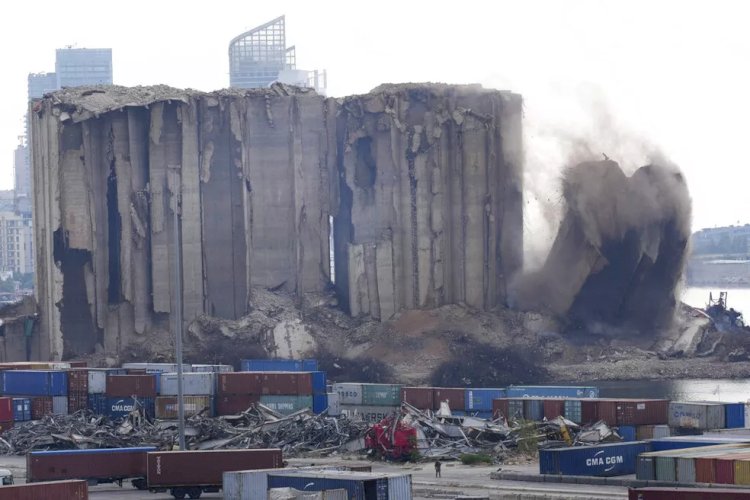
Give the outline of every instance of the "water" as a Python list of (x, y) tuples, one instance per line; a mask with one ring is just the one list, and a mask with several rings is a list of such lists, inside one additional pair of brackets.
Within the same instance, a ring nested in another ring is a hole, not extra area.
[(688, 287), (683, 290), (682, 301), (694, 307), (704, 308), (707, 304), (710, 292), (714, 299), (718, 299), (720, 290), (728, 292), (727, 301), (727, 306), (742, 312), (745, 317), (750, 319), (750, 288), (702, 287)]

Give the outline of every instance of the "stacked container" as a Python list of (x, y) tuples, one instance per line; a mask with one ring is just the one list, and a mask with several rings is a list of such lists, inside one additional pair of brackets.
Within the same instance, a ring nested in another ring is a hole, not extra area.
[(313, 402), (313, 375), (308, 372), (234, 372), (218, 374), (219, 379), (216, 406), (218, 415), (224, 415), (238, 413), (247, 409), (255, 402), (259, 402), (268, 407), (283, 414), (289, 414), (305, 408), (312, 408)]
[(13, 425), (14, 420), (14, 402), (13, 398), (7, 397), (0, 397), (0, 429), (5, 430)]
[(574, 475), (593, 476), (615, 476), (635, 473), (638, 454), (649, 451), (649, 444), (645, 442), (631, 442), (629, 443), (601, 444), (597, 445), (539, 450), (540, 474)]
[(669, 403), (669, 424), (671, 427), (696, 429), (704, 430), (713, 429), (720, 429), (725, 427), (725, 407), (723, 403), (700, 402), (676, 402), (674, 401)]
[(102, 368), (89, 368), (87, 371), (87, 406), (94, 414), (101, 415), (109, 415), (108, 407), (107, 386), (107, 375), (125, 375), (125, 369), (119, 368), (112, 368), (108, 369)]
[[(216, 373), (209, 371), (204, 372), (183, 373), (183, 408), (186, 416), (191, 416), (201, 412), (209, 416), (214, 414), (213, 407), (216, 385)], [(178, 418), (178, 373), (162, 373), (160, 377), (160, 394), (155, 401), (155, 414), (157, 418), (170, 419)]]
[(71, 369), (68, 373), (68, 410), (71, 413), (88, 408), (88, 369)]
[(148, 417), (154, 417), (155, 398), (157, 394), (156, 385), (156, 376), (152, 374), (144, 374), (142, 375), (108, 375), (106, 380), (107, 409), (106, 414), (112, 418), (121, 418), (126, 416), (140, 405)]
[(8, 370), (2, 372), (2, 386), (3, 394), (9, 396), (29, 396), (31, 400), (31, 416), (34, 420), (43, 418), (45, 416), (55, 414), (67, 414), (68, 375), (65, 371), (51, 370)]
[(288, 398), (277, 398), (263, 397), (260, 402), (278, 411), (282, 409), (287, 413), (309, 407), (317, 414), (321, 413), (329, 408), (326, 373), (318, 370), (318, 362), (314, 359), (307, 359), (301, 360), (277, 358), (273, 359), (247, 359), (241, 361), (241, 367), (243, 371), (256, 372), (310, 372), (312, 379), (312, 402), (308, 401), (306, 397), (296, 400), (292, 400)]
[(13, 421), (18, 422), (24, 421), (28, 421), (32, 419), (31, 412), (31, 399), (27, 398), (12, 398), (13, 410)]
[(465, 412), (470, 415), (475, 415), (481, 418), (492, 418), (492, 400), (507, 397), (506, 389), (498, 388), (470, 388), (465, 390)]
[(383, 384), (335, 383), (332, 390), (337, 396), (340, 412), (350, 418), (358, 418), (371, 423), (376, 423), (389, 416), (400, 411), (402, 386), (394, 384)]
[(241, 360), (241, 370), (251, 372), (275, 371), (294, 372), (313, 372), (318, 371), (318, 362), (314, 359), (308, 359), (300, 360), (275, 358), (273, 359), (247, 359)]

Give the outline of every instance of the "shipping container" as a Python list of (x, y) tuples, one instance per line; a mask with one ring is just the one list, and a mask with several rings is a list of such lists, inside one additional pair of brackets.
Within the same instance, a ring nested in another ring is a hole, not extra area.
[(532, 421), (542, 421), (544, 417), (544, 400), (535, 398), (525, 398), (522, 402), (523, 406), (523, 413), (524, 419)]
[(108, 415), (108, 397), (104, 394), (89, 394), (88, 399), (88, 409), (92, 411), (95, 415)]
[(463, 410), (465, 407), (465, 388), (433, 388), (434, 393), (433, 398), (434, 410), (439, 410), (442, 402), (447, 402), (451, 409)]
[(422, 410), (430, 410), (435, 409), (434, 390), (430, 387), (402, 387), (401, 392), (401, 401), (407, 403), (416, 408)]
[(52, 396), (52, 415), (68, 415), (68, 396)]
[(715, 474), (715, 480), (717, 484), (735, 484), (734, 471), (734, 463), (735, 457), (730, 454), (727, 455), (719, 456), (713, 459)]
[(636, 440), (659, 439), (671, 436), (670, 435), (670, 429), (668, 425), (641, 425), (636, 427)]
[(89, 394), (106, 394), (106, 380), (108, 375), (125, 375), (127, 370), (120, 368), (89, 368), (87, 372), (88, 378), (87, 390)]
[(725, 410), (724, 405), (720, 403), (698, 402), (678, 402), (672, 401), (669, 405), (669, 420), (668, 422), (671, 427), (677, 427), (699, 429), (720, 429), (725, 427)]
[(153, 447), (90, 449), (50, 451), (35, 451), (27, 454), (26, 461), (27, 481), (31, 482), (73, 479), (88, 480), (95, 484), (112, 482), (130, 478), (146, 478), (146, 453), (157, 450), (154, 446)]
[[(183, 373), (182, 382), (183, 395), (188, 396), (202, 396), (215, 394), (216, 381), (215, 380), (216, 375), (212, 372), (200, 372), (196, 373)], [(165, 396), (178, 396), (178, 378), (177, 373), (162, 373), (160, 376), (160, 390), (159, 394)]]
[(312, 375), (308, 372), (235, 372), (231, 373), (219, 373), (219, 393), (224, 394), (286, 395), (312, 395)]
[(270, 395), (268, 396), (260, 396), (260, 403), (277, 412), (286, 415), (305, 409), (312, 409), (313, 403), (313, 396), (286, 396)]
[(39, 370), (12, 370), (2, 372), (2, 394), (7, 395), (48, 396), (66, 396), (68, 387), (68, 373), (63, 371)]
[(332, 391), (338, 394), (340, 405), (363, 405), (363, 384), (357, 383), (335, 383), (332, 387)]
[[(401, 385), (393, 384), (362, 384), (362, 405), (371, 406), (398, 406), (401, 402)], [(450, 408), (453, 408), (452, 403)]]
[(300, 472), (285, 474), (277, 474), (269, 473), (267, 479), (269, 488), (294, 488), (306, 491), (320, 491), (340, 489), (346, 489), (349, 500), (367, 500), (371, 499), (384, 500), (412, 500), (412, 484), (410, 475), (371, 473), (362, 473), (343, 471), (322, 471), (320, 472)]
[(15, 422), (11, 420), (12, 421), (0, 421), (0, 434), (5, 432), (12, 428), (14, 426)]
[(734, 484), (741, 485), (750, 485), (750, 458), (736, 458), (734, 462), (735, 471), (734, 472)]
[(592, 399), (590, 400), (581, 400), (581, 424), (590, 424), (601, 420), (610, 426), (617, 426), (617, 400), (607, 399)]
[[(207, 416), (213, 416), (213, 398), (209, 395), (198, 396), (190, 395), (188, 396), (183, 396), (183, 406), (185, 418), (202, 412)], [(178, 419), (178, 396), (159, 396), (155, 398), (155, 414), (156, 418), (165, 419)]]
[(712, 446), (730, 444), (735, 444), (750, 443), (750, 436), (739, 437), (728, 435), (722, 436), (675, 436), (658, 439), (654, 439), (650, 441), (653, 452), (692, 448), (706, 446)]
[(746, 403), (725, 403), (725, 428), (745, 428), (745, 411)]
[(48, 396), (44, 396), (40, 397), (31, 397), (31, 416), (32, 420), (39, 420), (49, 415), (53, 415), (53, 402), (52, 397)]
[(296, 360), (292, 359), (283, 359), (277, 358), (275, 359), (247, 359), (241, 360), (241, 370), (249, 372), (262, 372), (266, 371), (275, 372), (312, 372), (319, 371), (317, 360), (313, 359)]
[(581, 400), (573, 399), (564, 399), (564, 412), (563, 416), (567, 419), (575, 423), (580, 424), (582, 421), (582, 404)]
[(68, 397), (68, 413), (72, 414), (78, 411), (88, 409), (88, 398), (89, 394), (80, 392), (69, 392)]
[(507, 398), (527, 397), (556, 398), (596, 398), (600, 395), (598, 388), (589, 386), (519, 386), (512, 385), (507, 388)]
[(340, 416), (342, 409), (339, 398), (339, 394), (335, 392), (327, 393), (328, 415), (331, 416)]
[(73, 393), (88, 393), (88, 369), (72, 369), (68, 371), (68, 394)]
[(283, 467), (281, 449), (239, 449), (237, 450), (169, 451), (151, 452), (147, 454), (147, 478), (149, 488), (168, 488), (178, 486), (221, 486), (223, 473), (229, 471), (256, 469), (266, 469)]
[(507, 420), (517, 420), (525, 418), (524, 415), (524, 410), (523, 399), (500, 398), (493, 400), (493, 414), (494, 418), (504, 418)]
[(636, 478), (640, 480), (646, 480), (650, 481), (655, 480), (655, 456), (651, 453), (640, 453), (637, 458), (636, 465)]
[(628, 443), (621, 443), (539, 450), (540, 474), (547, 474), (595, 476), (615, 476), (636, 473), (636, 460), (639, 454), (649, 451), (649, 444), (645, 442), (630, 442)]
[(215, 409), (216, 415), (237, 415), (247, 410), (259, 401), (259, 396), (250, 394), (218, 394), (215, 399)]
[(28, 398), (12, 398), (13, 412), (13, 421), (27, 421), (32, 419), (31, 400)]
[(326, 373), (321, 371), (311, 371), (312, 394), (317, 395), (326, 394), (327, 390), (327, 384)]
[(564, 416), (565, 410), (565, 400), (556, 398), (554, 399), (547, 399), (543, 400), (543, 415), (547, 420), (551, 420), (560, 416)]
[(492, 412), (492, 399), (498, 399), (507, 397), (506, 390), (501, 388), (472, 388), (468, 389), (465, 389), (465, 411), (477, 411)]
[(60, 481), (31, 483), (3, 486), (0, 487), (0, 499), (5, 500), (88, 500), (88, 485), (86, 481), (78, 481)]
[(636, 399), (628, 399), (624, 400), (618, 400), (616, 404), (616, 425), (658, 425), (667, 424), (668, 420), (669, 400), (647, 399), (640, 400)]
[(14, 409), (13, 398), (7, 397), (0, 397), (0, 421), (11, 421), (15, 420), (14, 415)]
[(202, 372), (220, 373), (224, 373), (233, 372), (234, 368), (230, 365), (220, 364), (192, 364), (192, 371), (197, 373)]
[(328, 394), (317, 394), (312, 396), (312, 409), (315, 414), (319, 414), (323, 412), (328, 409)]
[(637, 434), (635, 426), (622, 425), (617, 428), (618, 434), (622, 437), (625, 442), (633, 441), (637, 441)]
[(401, 410), (400, 406), (390, 407), (366, 406), (361, 405), (359, 406), (350, 405), (346, 406), (341, 406), (341, 413), (351, 419), (358, 419), (370, 423), (377, 423), (381, 421), (385, 418), (395, 414), (399, 414)]
[[(141, 371), (141, 373), (167, 373), (165, 372), (173, 373), (177, 372), (178, 365), (175, 363), (155, 363), (148, 362), (144, 363), (126, 363), (122, 364), (122, 368), (126, 370)], [(183, 373), (192, 372), (192, 364), (183, 363), (182, 367)]]
[(677, 488), (655, 487), (648, 487), (646, 488), (630, 488), (628, 491), (628, 499), (631, 500), (750, 500), (750, 493), (745, 490), (716, 488)]
[(671, 455), (667, 455), (665, 456), (659, 456), (655, 457), (655, 477), (657, 481), (676, 482), (676, 468), (675, 457)]
[(106, 415), (114, 419), (124, 418), (137, 408), (141, 408), (147, 417), (151, 418), (154, 416), (155, 398), (145, 397), (141, 398), (119, 397), (107, 397), (107, 408)]
[(115, 397), (130, 397), (134, 396), (144, 398), (151, 398), (156, 397), (157, 393), (156, 384), (156, 376), (153, 374), (145, 374), (141, 375), (111, 375), (107, 376), (106, 385), (106, 393), (110, 398)]
[(750, 444), (736, 443), (669, 450), (654, 452), (642, 453), (639, 457), (639, 463), (637, 471), (637, 479), (647, 480), (676, 481), (683, 483), (703, 482), (698, 478), (704, 479), (710, 477), (715, 477), (713, 463), (707, 465), (706, 460), (730, 454), (740, 456), (747, 454)]

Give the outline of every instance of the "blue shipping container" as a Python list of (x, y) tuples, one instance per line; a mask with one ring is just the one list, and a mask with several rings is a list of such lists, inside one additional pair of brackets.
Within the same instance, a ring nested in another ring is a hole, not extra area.
[(103, 448), (83, 449), (63, 450), (41, 451), (35, 451), (29, 453), (33, 456), (68, 455), (94, 455), (104, 453), (110, 453), (114, 452), (121, 453), (145, 453), (157, 451), (156, 447), (149, 446), (147, 447), (137, 447), (115, 448)]
[(2, 389), (4, 395), (52, 396), (66, 396), (68, 385), (68, 372), (60, 371), (34, 370), (10, 370), (2, 372)]
[(312, 398), (313, 398), (313, 413), (318, 414), (324, 411), (328, 408), (328, 398), (327, 394), (314, 394)]
[(88, 409), (92, 411), (95, 415), (108, 415), (108, 397), (104, 394), (97, 393), (95, 394), (88, 394)]
[(318, 365), (317, 360), (313, 359), (298, 360), (288, 359), (247, 359), (241, 361), (241, 367), (242, 371), (287, 371), (310, 372), (314, 372), (318, 371)]
[(465, 390), (465, 411), (479, 411), (492, 412), (492, 400), (506, 397), (506, 390), (499, 388), (471, 388)]
[(595, 398), (599, 397), (599, 391), (597, 387), (587, 386), (511, 386), (507, 388), (507, 398), (530, 397), (565, 398)]
[(326, 395), (326, 373), (321, 371), (315, 371), (311, 373), (312, 377), (312, 387), (313, 395)]
[(27, 398), (13, 398), (12, 402), (13, 408), (13, 419), (17, 422), (22, 421), (26, 421), (31, 420), (31, 400)]
[[(114, 419), (122, 418), (128, 415), (134, 409), (135, 401), (133, 398), (115, 398), (109, 397), (107, 401), (106, 415)], [(146, 416), (150, 418), (154, 417), (155, 407), (155, 398), (138, 398), (138, 402), (144, 407)]]
[(737, 443), (746, 443), (750, 442), (750, 436), (740, 437), (714, 437), (708, 438), (701, 436), (681, 436), (677, 437), (671, 437), (659, 439), (654, 439), (650, 441), (652, 451), (664, 451), (698, 447)]
[(636, 426), (627, 426), (623, 425), (623, 426), (618, 427), (617, 432), (622, 437), (624, 442), (636, 441)]
[(745, 403), (727, 403), (725, 406), (725, 424), (726, 428), (745, 428)]
[(615, 476), (631, 474), (635, 473), (637, 458), (640, 453), (651, 451), (649, 443), (641, 441), (636, 442), (607, 444), (592, 446), (584, 446), (539, 450), (540, 474), (549, 474), (583, 476)]

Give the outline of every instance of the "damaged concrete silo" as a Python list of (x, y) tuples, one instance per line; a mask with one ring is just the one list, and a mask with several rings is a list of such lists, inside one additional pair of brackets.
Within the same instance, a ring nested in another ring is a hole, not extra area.
[(427, 308), (456, 302), (486, 310), (505, 302), (507, 282), (522, 266), (522, 100), (518, 94), (483, 89), (479, 86), (420, 85), (405, 84), (380, 86), (367, 95), (347, 97), (340, 102), (337, 131), (340, 184), (340, 205), (335, 220), (336, 284), (342, 303), (353, 315), (366, 314), (385, 320), (402, 309)]
[(549, 255), (542, 269), (524, 277), (516, 290), (519, 305), (525, 308), (547, 310), (587, 330), (603, 333), (625, 329), (630, 332), (650, 334), (669, 325), (673, 319), (676, 303), (676, 290), (684, 268), (690, 234), (690, 200), (684, 178), (674, 167), (662, 164), (652, 164), (639, 169), (628, 178), (615, 161), (584, 162), (568, 170), (563, 178), (563, 192), (567, 210)]

